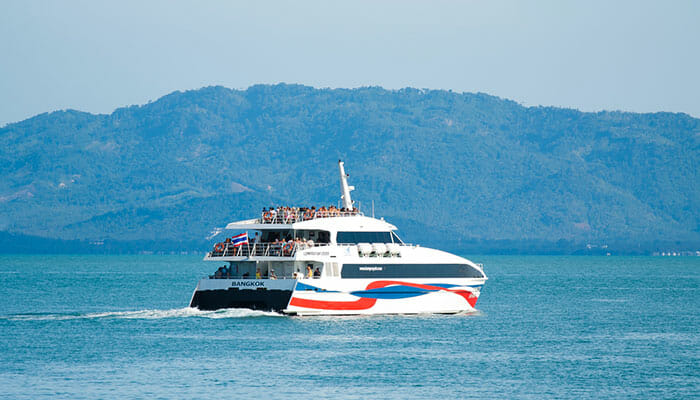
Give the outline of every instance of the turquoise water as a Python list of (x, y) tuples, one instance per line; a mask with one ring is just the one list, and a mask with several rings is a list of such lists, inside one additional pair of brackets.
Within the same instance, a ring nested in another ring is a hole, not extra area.
[(656, 399), (699, 398), (700, 383), (700, 258), (616, 257), (471, 257), (475, 261), (484, 263), (489, 278), (474, 314), (448, 316), (282, 317), (267, 313), (235, 310), (202, 312), (185, 309), (198, 279), (218, 267), (189, 256), (0, 256), (0, 398), (250, 398), (425, 398), (652, 398)]

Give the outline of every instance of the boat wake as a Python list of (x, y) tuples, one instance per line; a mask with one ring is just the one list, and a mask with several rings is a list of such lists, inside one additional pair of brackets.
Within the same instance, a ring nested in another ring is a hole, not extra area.
[(147, 310), (128, 311), (89, 313), (35, 313), (19, 314), (1, 315), (0, 320), (25, 321), (50, 320), (102, 319), (158, 319), (181, 318), (203, 318), (214, 319), (237, 318), (260, 317), (279, 317), (283, 315), (276, 313), (245, 309), (222, 309), (214, 311), (203, 311), (196, 308), (182, 308), (166, 310), (147, 309)]

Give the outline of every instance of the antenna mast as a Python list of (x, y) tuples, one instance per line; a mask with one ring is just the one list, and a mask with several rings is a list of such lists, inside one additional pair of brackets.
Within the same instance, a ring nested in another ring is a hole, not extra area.
[(350, 195), (350, 191), (355, 190), (354, 186), (349, 186), (347, 182), (347, 178), (348, 176), (345, 172), (344, 167), (344, 163), (340, 160), (338, 161), (340, 177), (341, 185), (341, 197), (343, 204), (343, 208), (350, 210), (354, 209), (353, 208), (353, 202)]

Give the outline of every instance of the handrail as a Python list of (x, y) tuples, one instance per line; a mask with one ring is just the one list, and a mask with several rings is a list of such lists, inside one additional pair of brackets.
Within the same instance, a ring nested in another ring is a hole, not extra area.
[(225, 275), (216, 276), (216, 274), (208, 275), (208, 279), (220, 279), (251, 280), (290, 280), (295, 279), (293, 280), (308, 279), (321, 279), (318, 276), (310, 278), (308, 277), (295, 277), (292, 275), (286, 276), (288, 275), (280, 275), (275, 278), (271, 278), (268, 276), (263, 276), (260, 278), (256, 278), (253, 276), (233, 275), (223, 274)]
[(261, 257), (293, 257), (298, 250), (303, 250), (309, 248), (328, 245), (327, 243), (314, 243), (276, 242), (255, 242), (251, 244), (244, 244), (236, 246), (232, 243), (218, 243), (213, 250), (208, 253), (208, 257), (227, 257), (231, 256), (235, 257), (239, 256), (248, 257), (252, 256)]
[[(244, 244), (236, 246), (230, 243), (218, 243), (211, 252), (207, 252), (207, 257), (294, 257), (298, 251), (300, 251), (316, 247), (334, 246), (345, 247), (357, 246), (357, 243), (340, 243), (280, 242), (254, 242), (251, 244)], [(394, 243), (402, 247), (414, 247), (412, 244), (398, 243)]]
[(260, 222), (263, 224), (288, 224), (316, 219), (325, 218), (338, 217), (363, 216), (364, 214), (359, 211), (347, 211), (327, 210), (321, 211), (317, 210), (313, 211), (309, 210), (305, 211), (297, 210), (275, 210), (271, 211), (267, 211), (261, 214)]

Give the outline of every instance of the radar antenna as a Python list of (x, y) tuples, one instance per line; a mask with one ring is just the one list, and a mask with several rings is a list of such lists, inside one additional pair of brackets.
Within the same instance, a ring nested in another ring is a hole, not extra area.
[(348, 186), (347, 179), (348, 175), (345, 172), (344, 168), (344, 164), (340, 159), (338, 162), (340, 175), (341, 187), (341, 193), (342, 193), (341, 197), (343, 204), (343, 208), (349, 210), (353, 210), (353, 202), (351, 198), (350, 191), (355, 190), (354, 186)]

